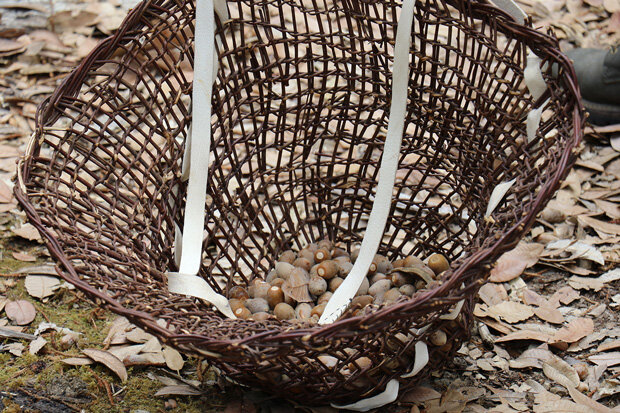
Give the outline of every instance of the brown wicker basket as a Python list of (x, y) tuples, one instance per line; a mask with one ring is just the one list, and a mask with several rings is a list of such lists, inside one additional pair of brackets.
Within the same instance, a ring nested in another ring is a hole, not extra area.
[[(553, 38), (514, 21), (512, 17), (484, 0), (419, 0), (415, 4), (405, 133), (391, 210), (380, 251), (391, 259), (439, 252), (449, 257), (453, 265), (440, 285), (431, 291), (363, 315), (347, 317), (325, 326), (275, 321), (257, 322), (227, 319), (202, 301), (166, 291), (165, 272), (177, 270), (173, 255), (175, 225), (182, 226), (186, 186), (179, 172), (189, 125), (192, 82), (194, 2), (190, 0), (146, 0), (132, 10), (116, 34), (100, 43), (39, 108), (34, 138), (20, 164), (16, 194), (30, 221), (41, 231), (63, 277), (96, 301), (187, 353), (204, 356), (230, 379), (309, 405), (349, 403), (382, 392), (392, 379), (399, 379), (401, 391), (415, 385), (427, 372), (441, 367), (468, 336), (474, 297), (500, 254), (517, 244), (566, 175), (582, 137), (583, 117), (573, 69)], [(227, 0), (230, 20), (217, 21), (219, 64), (212, 101), (212, 160), (209, 170), (206, 231), (200, 275), (217, 291), (266, 275), (280, 251), (327, 237), (350, 250), (363, 238), (376, 184), (388, 116), (393, 42), (400, 2), (366, 0)], [(413, 367), (413, 348), (438, 327), (448, 332), (449, 346), (429, 347), (429, 365), (414, 378), (400, 378)], [(528, 48), (540, 57), (547, 87), (543, 95), (533, 100), (525, 85), (523, 75)], [(484, 216), (493, 188), (510, 179), (517, 179), (490, 218)], [(531, 109), (545, 104), (542, 120), (533, 141), (526, 139), (526, 119)], [(462, 299), (466, 303), (456, 320), (443, 319)], [(335, 366), (321, 362), (322, 354), (337, 358)], [(352, 362), (363, 356), (372, 362), (359, 368)], [(552, 64), (560, 68), (558, 77), (552, 76)], [(347, 365), (353, 374), (342, 373)]]

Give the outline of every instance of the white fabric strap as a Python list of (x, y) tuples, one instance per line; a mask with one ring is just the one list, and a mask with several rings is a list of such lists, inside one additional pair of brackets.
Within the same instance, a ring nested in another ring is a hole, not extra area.
[(404, 0), (397, 28), (394, 50), (394, 63), (392, 77), (392, 95), (388, 126), (379, 173), (379, 178), (375, 197), (369, 218), (365, 236), (362, 241), (358, 257), (350, 272), (328, 302), (318, 324), (329, 324), (336, 320), (346, 309), (357, 292), (371, 265), (382, 239), (390, 209), (404, 127), (409, 77), (409, 61), (411, 34), (413, 19), (413, 11), (415, 0)]
[(346, 405), (339, 405), (331, 404), (332, 407), (339, 409), (364, 412), (381, 407), (387, 404), (394, 402), (398, 396), (399, 385), (399, 381), (395, 379), (391, 379), (388, 383), (384, 392), (370, 398), (364, 399), (352, 404)]
[(401, 378), (408, 378), (412, 377), (416, 375), (428, 364), (429, 358), (428, 348), (426, 343), (422, 341), (418, 341), (415, 345), (414, 350), (415, 352), (414, 365), (411, 371), (402, 375), (401, 374)]
[[(211, 102), (214, 73), (217, 67), (214, 63), (215, 36), (214, 5), (213, 0), (196, 0), (194, 71), (192, 98), (192, 123), (184, 159), (183, 173), (190, 169), (181, 246), (175, 244), (175, 250), (181, 255), (178, 273), (168, 272), (168, 290), (173, 293), (195, 296), (205, 300), (216, 306), (220, 312), (231, 318), (235, 318), (226, 298), (215, 292), (207, 282), (197, 275), (202, 262), (202, 250), (205, 216), (206, 193), (211, 139)], [(222, 8), (220, 4), (218, 8), (221, 13)]]
[(527, 15), (517, 3), (512, 0), (491, 0), (492, 3), (500, 9), (509, 14), (516, 22), (520, 24), (524, 24), (527, 17)]

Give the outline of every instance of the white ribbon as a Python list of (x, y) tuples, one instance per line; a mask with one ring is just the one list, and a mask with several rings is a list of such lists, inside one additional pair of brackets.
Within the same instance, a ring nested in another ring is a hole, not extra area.
[(413, 15), (415, 0), (404, 0), (397, 28), (394, 50), (394, 63), (392, 77), (392, 95), (388, 126), (379, 173), (379, 179), (376, 191), (376, 196), (371, 210), (365, 235), (362, 241), (358, 257), (350, 272), (328, 302), (318, 324), (328, 324), (333, 322), (346, 310), (368, 272), (382, 239), (391, 204), (392, 196), (400, 152), (404, 127), (409, 77), (409, 56)]

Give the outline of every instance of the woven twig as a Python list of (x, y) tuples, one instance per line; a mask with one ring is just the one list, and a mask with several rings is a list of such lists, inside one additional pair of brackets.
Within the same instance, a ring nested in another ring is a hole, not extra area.
[[(390, 217), (380, 251), (391, 259), (440, 252), (452, 261), (451, 270), (436, 288), (379, 310), (321, 326), (287, 322), (228, 320), (199, 300), (167, 293), (164, 272), (176, 270), (173, 257), (175, 223), (182, 226), (185, 186), (180, 177), (184, 143), (189, 126), (194, 5), (191, 1), (152, 0), (143, 2), (131, 12), (117, 33), (98, 45), (39, 109), (35, 136), (20, 166), (16, 195), (32, 223), (42, 232), (66, 279), (93, 299), (184, 351), (204, 355), (230, 378), (307, 404), (346, 403), (383, 391), (387, 382), (411, 370), (414, 344), (439, 327), (448, 333), (449, 347), (430, 348), (430, 363), (417, 377), (400, 380), (404, 390), (449, 359), (468, 335), (475, 293), (488, 275), (491, 264), (523, 236), (568, 171), (582, 135), (583, 116), (573, 70), (554, 38), (513, 22), (509, 16), (483, 0), (417, 1), (414, 14), (408, 105), (402, 151)], [(306, 1), (290, 0), (229, 0), (230, 21), (218, 22), (220, 67), (213, 95), (212, 143), (202, 275), (218, 293), (266, 274), (281, 251), (327, 237), (350, 251), (362, 239), (372, 202), (388, 115), (392, 45), (400, 4), (365, 0)], [(528, 47), (540, 57), (548, 89), (535, 103), (524, 85), (523, 74)], [(483, 219), (492, 191), (499, 183), (517, 179), (490, 218)], [(548, 100), (536, 137), (528, 144), (525, 121), (530, 110)], [(440, 319), (462, 300), (466, 302), (456, 320)], [(357, 368), (354, 359), (369, 357), (371, 367)], [(335, 357), (336, 365), (326, 365), (319, 356)], [(551, 77), (552, 64), (560, 67), (558, 78)]]

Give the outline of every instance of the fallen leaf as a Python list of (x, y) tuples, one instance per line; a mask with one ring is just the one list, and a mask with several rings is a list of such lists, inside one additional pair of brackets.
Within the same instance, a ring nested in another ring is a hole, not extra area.
[(32, 241), (36, 241), (41, 240), (40, 234), (36, 228), (28, 223), (23, 225), (19, 228), (12, 230), (13, 234), (22, 238)]
[(35, 262), (37, 258), (33, 256), (26, 253), (20, 252), (13, 252), (12, 255), (16, 260), (24, 262)]
[(172, 385), (166, 386), (158, 390), (155, 394), (155, 396), (181, 395), (191, 396), (200, 395), (203, 393), (201, 391), (191, 386), (184, 384), (178, 385)]
[(509, 191), (516, 181), (516, 178), (510, 181), (501, 183), (496, 186), (493, 190), (489, 199), (489, 203), (485, 214), (485, 218), (489, 217), (494, 211), (502, 200), (508, 191)]
[(107, 351), (95, 349), (83, 349), (82, 352), (83, 353), (95, 361), (103, 364), (116, 374), (121, 380), (123, 382), (127, 381), (128, 375), (126, 369), (122, 361), (112, 354)]
[(567, 261), (574, 260), (578, 258), (582, 258), (587, 259), (601, 265), (605, 264), (604, 258), (600, 251), (593, 246), (583, 242), (565, 239), (551, 242), (544, 247), (549, 250), (557, 250), (552, 252), (557, 254), (566, 251), (571, 253), (571, 256), (562, 260), (563, 261)]
[(63, 363), (74, 366), (88, 365), (93, 364), (93, 360), (89, 358), (83, 357), (72, 357), (61, 360)]
[(619, 236), (620, 234), (620, 225), (606, 222), (598, 220), (589, 216), (579, 215), (578, 220), (582, 225), (590, 227), (597, 231), (600, 236), (600, 232), (607, 234)]
[(489, 283), (485, 283), (480, 289), (478, 293), (483, 302), (489, 306), (500, 303), (503, 301), (509, 299), (505, 288), (501, 284)]
[(600, 344), (597, 348), (597, 352), (601, 352), (610, 350), (618, 348), (620, 348), (620, 340), (612, 340), (614, 341), (605, 342)]
[(519, 330), (514, 332), (513, 332), (506, 335), (497, 339), (496, 342), (503, 342), (519, 340), (534, 340), (542, 342), (550, 342), (554, 339), (552, 336), (546, 333), (541, 331), (525, 330)]
[(142, 329), (137, 327), (132, 330), (126, 333), (126, 338), (130, 341), (136, 343), (144, 343), (150, 340), (153, 336)]
[(533, 243), (527, 243), (521, 242), (514, 249), (503, 254), (498, 260), (491, 272), (490, 281), (495, 282), (504, 282), (509, 281), (521, 275), (525, 269), (534, 265), (538, 262), (541, 253), (544, 249), (543, 244)]
[(544, 374), (549, 378), (553, 380), (557, 383), (567, 388), (570, 388), (579, 386), (580, 382), (579, 376), (575, 369), (558, 357), (553, 354), (551, 357), (543, 362), (542, 366)]
[(580, 405), (590, 408), (595, 413), (613, 413), (613, 410), (597, 402), (586, 396), (576, 389), (574, 388), (568, 388), (569, 393), (574, 401)]
[(138, 344), (134, 345), (114, 346), (108, 349), (109, 352), (114, 355), (120, 360), (124, 362), (131, 356), (137, 355), (141, 352), (144, 347), (144, 344)]
[(527, 319), (534, 315), (534, 312), (530, 306), (511, 301), (504, 301), (500, 303), (489, 307), (487, 311), (488, 315), (496, 319), (501, 319), (509, 323), (516, 323)]
[(29, 354), (34, 355), (36, 355), (43, 347), (48, 342), (43, 337), (39, 336), (29, 344)]
[(534, 310), (534, 314), (541, 319), (550, 323), (555, 324), (562, 324), (564, 321), (564, 317), (560, 311), (556, 308), (555, 308), (550, 305), (544, 305), (540, 307), (535, 309)]
[(557, 307), (561, 303), (565, 305), (569, 304), (576, 299), (580, 297), (579, 292), (568, 286), (566, 286), (555, 292), (549, 300), (550, 306)]
[(575, 289), (584, 290), (589, 290), (600, 291), (604, 287), (604, 283), (595, 278), (591, 278), (576, 276), (572, 276), (568, 281), (569, 285)]
[(5, 306), (5, 311), (9, 319), (18, 325), (26, 325), (32, 322), (36, 316), (36, 310), (34, 306), (29, 301), (23, 300), (19, 300), (17, 301), (8, 301)]
[(165, 346), (162, 352), (167, 366), (170, 369), (174, 371), (179, 371), (183, 368), (184, 362), (183, 358), (179, 352), (175, 349), (169, 346)]
[(437, 399), (441, 397), (441, 393), (429, 387), (421, 386), (417, 386), (410, 390), (405, 393), (400, 401), (417, 404), (425, 402), (429, 400)]
[(1, 349), (7, 351), (12, 354), (18, 357), (21, 357), (25, 348), (24, 344), (18, 343), (11, 343), (6, 345), (0, 346)]
[(568, 400), (561, 399), (563, 400), (551, 401), (547, 402), (534, 406), (533, 411), (535, 413), (592, 413), (589, 408), (575, 403)]
[(127, 336), (126, 338), (127, 330), (132, 326), (130, 322), (124, 317), (117, 317), (112, 323), (109, 331), (106, 337), (103, 342), (104, 345), (112, 345), (123, 344), (127, 342)]
[(41, 299), (48, 296), (53, 295), (56, 290), (60, 287), (61, 283), (59, 279), (55, 277), (48, 276), (42, 275), (28, 275), (25, 279), (25, 286), (29, 294), (34, 297)]
[(550, 359), (554, 354), (546, 348), (546, 344), (542, 345), (542, 346), (524, 351), (516, 360), (510, 360), (509, 364), (511, 368), (542, 368), (543, 361)]
[(588, 359), (595, 364), (600, 365), (605, 364), (609, 367), (614, 366), (620, 364), (620, 352), (612, 352), (608, 353), (604, 353), (598, 354), (588, 357)]
[(553, 338), (553, 342), (560, 342), (571, 343), (575, 342), (588, 335), (592, 333), (594, 328), (593, 320), (589, 318), (582, 318), (575, 318), (567, 325), (558, 330)]

